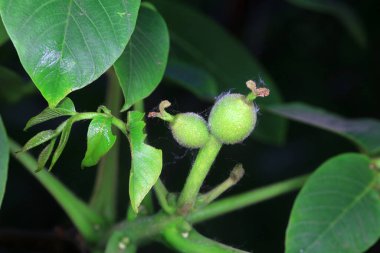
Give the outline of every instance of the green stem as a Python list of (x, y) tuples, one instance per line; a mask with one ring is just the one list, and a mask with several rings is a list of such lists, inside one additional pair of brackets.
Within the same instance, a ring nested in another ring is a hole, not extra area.
[(154, 189), (159, 203), (162, 208), (166, 213), (170, 214), (174, 213), (175, 209), (176, 208), (171, 207), (168, 202), (167, 200), (168, 192), (165, 186), (161, 180), (159, 179), (154, 186)]
[[(103, 215), (111, 225), (116, 220), (116, 209), (117, 191), (118, 181), (119, 159), (119, 153), (120, 143), (118, 140), (113, 147), (101, 161), (98, 167), (96, 178), (96, 182), (93, 191), (90, 202), (90, 206), (99, 213)], [(106, 107), (112, 111), (116, 119), (121, 115), (119, 113), (122, 101), (122, 96), (117, 77), (112, 69), (107, 72), (108, 76), (108, 84), (105, 102)], [(120, 135), (117, 131), (116, 135), (118, 139)]]
[(89, 242), (96, 242), (100, 237), (105, 223), (104, 219), (93, 210), (91, 209), (81, 200), (50, 173), (44, 169), (37, 173), (34, 173), (38, 166), (36, 161), (32, 156), (27, 153), (14, 153), (22, 149), (17, 143), (10, 139), (9, 142), (12, 155), (17, 160), (42, 184), (62, 207), (80, 232), (85, 239)]
[(244, 174), (244, 170), (241, 164), (237, 164), (233, 169), (230, 174), (229, 178), (217, 186), (209, 192), (201, 196), (198, 201), (199, 205), (197, 205), (197, 207), (201, 206), (205, 206), (207, 205), (216, 199), (226, 191), (238, 183), (243, 176)]
[(177, 224), (170, 224), (163, 232), (163, 236), (170, 246), (176, 249), (178, 252), (187, 253), (191, 252), (192, 253), (247, 253), (249, 252), (239, 250), (225, 245), (213, 240), (207, 238), (200, 234), (192, 228), (188, 231), (178, 228)]
[(142, 100), (139, 101), (134, 104), (134, 110), (136, 111), (143, 112), (144, 114), (145, 110), (144, 101)]
[[(108, 238), (110, 238), (115, 242), (125, 240), (127, 240), (136, 245), (139, 245), (148, 241), (152, 240), (160, 234), (169, 224), (176, 223), (180, 221), (184, 221), (184, 218), (180, 216), (169, 216), (161, 212), (150, 216), (140, 217), (132, 221), (124, 222), (117, 225), (114, 229), (110, 231)], [(111, 244), (111, 241), (105, 237), (102, 242), (107, 244)]]
[(188, 216), (188, 221), (192, 223), (196, 223), (204, 221), (227, 213), (233, 211), (246, 207), (253, 204), (258, 203), (301, 188), (307, 180), (308, 175), (298, 177), (274, 184), (256, 189), (245, 193), (223, 199), (216, 202), (212, 203), (206, 207), (198, 210)]
[(193, 207), (200, 189), (214, 161), (222, 146), (222, 144), (213, 136), (211, 134), (209, 139), (205, 146), (200, 149), (186, 182), (184, 187), (179, 198), (178, 204), (180, 213), (185, 214), (189, 212)]
[(162, 213), (159, 213), (155, 215), (135, 220), (131, 222), (125, 222), (117, 225), (112, 231), (113, 232), (119, 234), (119, 241), (126, 237), (127, 237), (137, 244), (148, 241), (157, 236), (170, 226), (179, 224), (185, 221), (184, 219), (191, 224), (199, 223), (238, 209), (282, 195), (298, 189), (302, 187), (309, 175), (305, 175), (267, 186), (244, 193), (215, 202), (204, 208), (196, 211), (184, 217), (173, 215), (166, 215)]
[(93, 112), (86, 112), (84, 113), (78, 113), (72, 117), (74, 121), (88, 120), (100, 115), (113, 118), (112, 119), (112, 124), (119, 129), (122, 133), (126, 135), (127, 133), (127, 124), (125, 123), (121, 120), (111, 115), (105, 113)]

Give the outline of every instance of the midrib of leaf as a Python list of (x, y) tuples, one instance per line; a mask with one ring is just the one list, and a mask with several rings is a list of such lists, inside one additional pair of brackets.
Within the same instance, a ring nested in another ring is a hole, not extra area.
[[(102, 0), (97, 0), (98, 4), (99, 3), (107, 17), (112, 29), (111, 29), (113, 33), (114, 37), (116, 41), (119, 41), (115, 31), (114, 25), (109, 15), (109, 14), (105, 8), (102, 2), (100, 1)], [(123, 2), (124, 4), (124, 1)]]
[(61, 45), (61, 55), (59, 61), (59, 65), (60, 67), (63, 58), (64, 52), (65, 43), (68, 48), (68, 46), (66, 42), (66, 38), (71, 16), (72, 6), (73, 0), (69, 0), (67, 15), (66, 19), (66, 23), (65, 25), (63, 37)]
[(78, 4), (76, 0), (72, 0), (74, 3), (85, 16), (91, 24), (95, 30), (97, 34), (98, 34), (101, 41), (105, 49), (108, 53), (110, 55), (109, 49), (108, 48), (98, 28), (90, 17), (82, 7)]
[(372, 190), (373, 185), (376, 183), (377, 177), (375, 176), (370, 183), (363, 191), (361, 194), (360, 194), (355, 198), (354, 198), (352, 202), (347, 208), (343, 209), (343, 212), (320, 234), (309, 246), (305, 248), (303, 252), (305, 252), (305, 253), (312, 249), (316, 243), (328, 233), (349, 211), (364, 197), (365, 197), (370, 190)]
[[(94, 77), (96, 71), (96, 67), (94, 57), (92, 52), (84, 35), (83, 31), (73, 15), (70, 14), (70, 15), (76, 25), (82, 36), (81, 36), (85, 45), (86, 45), (87, 50), (91, 56), (92, 61), (93, 69), (91, 76), (89, 79), (92, 80)], [(62, 49), (62, 54), (60, 59), (60, 63), (63, 57), (63, 51)], [(71, 0), (74, 1), (76, 0)], [(67, 43), (66, 44), (68, 47)], [(65, 40), (64, 41), (65, 43)]]

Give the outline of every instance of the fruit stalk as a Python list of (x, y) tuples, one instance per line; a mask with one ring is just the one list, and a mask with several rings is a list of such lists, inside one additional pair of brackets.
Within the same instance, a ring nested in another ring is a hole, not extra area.
[(182, 191), (178, 201), (179, 213), (183, 214), (187, 214), (193, 207), (198, 194), (201, 187), (210, 169), (222, 146), (222, 143), (217, 140), (214, 136), (210, 135), (209, 139), (205, 145), (199, 151), (199, 152), (187, 178), (185, 185)]

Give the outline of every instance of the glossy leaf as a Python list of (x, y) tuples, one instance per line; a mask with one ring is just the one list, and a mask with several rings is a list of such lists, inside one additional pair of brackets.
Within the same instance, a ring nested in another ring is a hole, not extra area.
[(100, 116), (96, 116), (98, 117), (93, 118), (89, 126), (87, 134), (87, 150), (84, 158), (82, 162), (82, 167), (88, 167), (96, 165), (103, 156), (111, 149), (114, 144), (116, 140), (116, 136), (112, 132), (112, 118), (108, 117)]
[(4, 26), (2, 22), (1, 17), (0, 18), (0, 46), (5, 43), (8, 39), (9, 38)]
[(348, 5), (342, 0), (338, 1), (322, 0), (286, 0), (289, 2), (299, 7), (309, 10), (327, 14), (332, 16), (338, 19), (360, 46), (366, 46), (367, 42), (367, 36), (364, 28), (361, 21), (352, 8)]
[(319, 108), (302, 103), (290, 103), (288, 104), (272, 106), (267, 109), (271, 112), (284, 117), (313, 126), (333, 132), (346, 138), (356, 144), (362, 150), (371, 155), (380, 154), (380, 121), (373, 119), (347, 119)]
[[(273, 81), (261, 65), (239, 41), (229, 34), (220, 26), (210, 19), (188, 6), (181, 4), (177, 1), (159, 0), (155, 0), (154, 3), (167, 22), (169, 28), (172, 47), (176, 57), (183, 61), (189, 62), (204, 69), (214, 77), (218, 85), (218, 92), (237, 92), (247, 94), (248, 90), (245, 84), (247, 80), (254, 79), (258, 80), (261, 76), (272, 93), (269, 97), (257, 101), (260, 106), (264, 106), (281, 102), (281, 96)], [(262, 114), (260, 122), (256, 128), (255, 132), (252, 136), (271, 143), (280, 143), (284, 140), (286, 129), (286, 124), (285, 120), (275, 116), (266, 114)]]
[(1, 116), (0, 117), (0, 209), (1, 207), (5, 192), (8, 173), (8, 169), (9, 155), (10, 153), (8, 140), (6, 132)]
[(33, 84), (25, 82), (18, 74), (11, 70), (7, 68), (0, 66), (0, 97), (1, 101), (5, 101), (10, 103), (14, 103), (19, 101), (25, 96), (32, 93), (36, 90)]
[(380, 236), (380, 201), (378, 192), (374, 189), (379, 179), (377, 173), (370, 169), (370, 161), (367, 156), (356, 154), (345, 154), (333, 158), (322, 164), (308, 180), (297, 197), (292, 210), (286, 236), (286, 253), (318, 253), (322, 252), (351, 253), (363, 252), (378, 240)]
[(23, 152), (27, 151), (44, 143), (52, 139), (57, 136), (57, 134), (55, 130), (45, 130), (40, 132), (31, 138), (23, 147), (21, 151), (22, 152)]
[(70, 98), (66, 98), (60, 102), (57, 106), (56, 108), (49, 108), (49, 107), (45, 109), (39, 114), (31, 118), (27, 123), (24, 129), (24, 131), (35, 125), (42, 123), (51, 119), (52, 119), (64, 116), (71, 116), (75, 114), (76, 112), (74, 104)]
[(177, 60), (169, 60), (165, 75), (165, 78), (173, 83), (178, 85), (182, 87), (191, 92), (200, 98), (208, 100), (214, 99), (218, 94), (218, 87), (215, 78), (206, 71), (198, 66)]
[(169, 36), (166, 24), (164, 20), (157, 11), (143, 6), (140, 10), (135, 30), (127, 46), (122, 55), (117, 61), (114, 66), (125, 98), (125, 103), (122, 110), (126, 110), (137, 102), (151, 94), (161, 81), (163, 77), (167, 62), (169, 47)]
[(51, 107), (55, 106), (68, 94), (87, 85), (95, 80), (109, 68), (121, 55), (134, 29), (140, 2), (139, 0), (120, 0), (106, 1), (102, 0), (96, 1), (86, 0), (82, 1), (74, 0), (0, 0), (0, 12), (9, 35), (19, 55), (22, 64), (36, 85)]
[(51, 155), (54, 148), (55, 142), (56, 142), (56, 138), (53, 138), (50, 143), (43, 149), (39, 155), (37, 163), (37, 168), (36, 172), (38, 172), (42, 170), (45, 166)]
[(135, 212), (138, 213), (138, 208), (145, 197), (149, 192), (160, 176), (162, 168), (162, 151), (144, 143), (146, 136), (144, 132), (145, 122), (143, 121), (144, 113), (133, 111), (128, 113), (128, 119), (129, 139), (131, 148), (132, 160), (129, 184), (129, 193), (132, 207)]
[(178, 229), (175, 224), (170, 225), (164, 230), (163, 235), (165, 239), (168, 244), (179, 252), (186, 253), (232, 253), (247, 253), (249, 252), (236, 249), (205, 237), (193, 229), (192, 228), (189, 232)]
[(49, 169), (51, 171), (57, 161), (61, 155), (68, 141), (72, 126), (75, 121), (74, 122), (75, 119), (74, 118), (70, 118), (64, 123), (62, 124), (65, 124), (63, 128), (57, 148), (54, 153), (52, 159)]

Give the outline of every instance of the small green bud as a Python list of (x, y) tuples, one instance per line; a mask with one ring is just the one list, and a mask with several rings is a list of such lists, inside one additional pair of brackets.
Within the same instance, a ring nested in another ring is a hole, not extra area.
[(204, 146), (207, 141), (209, 137), (209, 133), (206, 121), (200, 116), (194, 113), (183, 113), (175, 115), (174, 120), (170, 122), (170, 127), (172, 131), (173, 136), (179, 144), (185, 147), (190, 148), (200, 148)]
[(253, 92), (246, 96), (239, 94), (228, 94), (223, 96), (216, 102), (211, 111), (208, 122), (210, 131), (218, 140), (225, 144), (235, 144), (244, 141), (252, 132), (255, 126), (257, 119), (256, 109), (253, 100), (257, 97), (264, 97), (269, 95), (269, 90), (265, 88), (256, 88), (256, 84), (252, 81), (247, 81), (247, 87)]
[(188, 148), (200, 148), (205, 145), (209, 138), (209, 132), (206, 121), (202, 117), (197, 114), (189, 112), (190, 113), (181, 113), (174, 116), (169, 114), (165, 110), (171, 103), (167, 101), (162, 101), (159, 107), (161, 112), (151, 112), (148, 117), (158, 117), (166, 121), (170, 122), (170, 128), (175, 139), (181, 146)]

